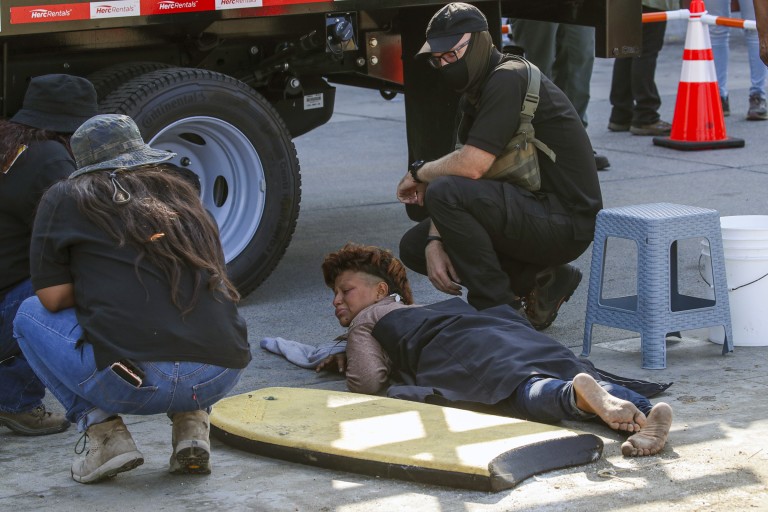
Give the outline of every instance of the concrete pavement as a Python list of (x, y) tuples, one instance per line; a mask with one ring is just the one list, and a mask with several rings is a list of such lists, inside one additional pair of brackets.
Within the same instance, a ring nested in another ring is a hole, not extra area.
[[(657, 456), (630, 460), (620, 456), (621, 436), (600, 425), (577, 425), (605, 439), (604, 457), (593, 464), (539, 475), (508, 491), (492, 494), (421, 485), (299, 465), (240, 452), (214, 440), (212, 476), (169, 476), (170, 422), (163, 416), (125, 418), (147, 460), (144, 465), (102, 484), (88, 486), (74, 483), (68, 473), (78, 435), (75, 430), (39, 438), (24, 438), (0, 429), (0, 510), (212, 510), (387, 512), (394, 510), (441, 511), (524, 511), (768, 510), (768, 347), (737, 347), (734, 353), (722, 357), (719, 346), (707, 341), (707, 330), (685, 332), (682, 340), (669, 340), (667, 370), (641, 370), (638, 334), (596, 326), (591, 360), (599, 367), (624, 375), (675, 383), (660, 399), (673, 405), (675, 418), (667, 448)], [(257, 347), (263, 336), (279, 336), (315, 344), (330, 340), (341, 332), (332, 314), (329, 294), (318, 271), (323, 255), (350, 240), (397, 248), (399, 237), (411, 224), (394, 197), (394, 186), (407, 168), (402, 96), (385, 102), (377, 92), (339, 87), (336, 114), (328, 124), (296, 140), (303, 178), (302, 210), (293, 242), (274, 274), (240, 306), (247, 321), (254, 359), (235, 393), (268, 386), (344, 387), (339, 377), (301, 369)], [(767, 214), (768, 168), (768, 122), (746, 122), (748, 67), (742, 39), (734, 34), (731, 61), (731, 116), (725, 120), (729, 135), (746, 139), (746, 148), (685, 153), (653, 146), (650, 138), (607, 131), (612, 61), (598, 59), (594, 69), (588, 129), (595, 149), (609, 157), (612, 166), (600, 175), (605, 207), (663, 201), (715, 208), (723, 215)], [(548, 333), (579, 353), (582, 341), (590, 250), (575, 262), (586, 278)], [(682, 42), (670, 41), (660, 56), (657, 83), (663, 96), (662, 117), (671, 122), (681, 64)], [(620, 247), (611, 267), (620, 270), (607, 285), (610, 293), (621, 294), (633, 288), (632, 247)], [(700, 293), (704, 287), (698, 275), (698, 240), (681, 244), (682, 285)], [(422, 304), (445, 299), (424, 277), (411, 274), (415, 296)], [(54, 399), (48, 406), (61, 409)]]

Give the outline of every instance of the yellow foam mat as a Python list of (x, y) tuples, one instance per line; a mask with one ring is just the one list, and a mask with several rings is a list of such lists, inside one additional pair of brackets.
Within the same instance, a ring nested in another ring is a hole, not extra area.
[(347, 392), (314, 389), (273, 387), (258, 390), (223, 399), (214, 406), (210, 418), (213, 434), (228, 444), (258, 454), (312, 465), (385, 477), (489, 491), (496, 491), (512, 487), (527, 477), (541, 472), (595, 461), (601, 456), (603, 442), (596, 436), (550, 425), (452, 408)]

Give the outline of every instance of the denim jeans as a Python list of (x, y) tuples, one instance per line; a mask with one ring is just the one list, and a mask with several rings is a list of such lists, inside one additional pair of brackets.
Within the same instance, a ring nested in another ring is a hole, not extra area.
[(139, 388), (129, 383), (108, 367), (101, 370), (97, 370), (91, 344), (82, 342), (83, 332), (72, 308), (53, 313), (44, 308), (37, 297), (31, 297), (21, 304), (14, 323), (15, 333), (19, 344), (27, 359), (40, 378), (64, 406), (68, 420), (78, 423), (78, 429), (82, 431), (116, 413), (142, 415), (183, 412), (209, 408), (235, 386), (243, 370), (226, 368), (195, 362), (133, 362), (144, 374), (143, 384)]
[[(572, 382), (548, 377), (534, 376), (522, 383), (515, 391), (505, 404), (511, 411), (510, 415), (518, 418), (545, 423), (556, 423), (562, 420), (587, 420), (595, 418), (594, 414), (581, 411), (576, 405), (575, 395), (572, 388)], [(604, 381), (597, 381), (612, 396), (631, 402), (647, 416), (653, 406), (647, 398), (625, 387)]]
[(0, 411), (8, 413), (15, 413), (28, 411), (40, 405), (45, 393), (45, 388), (42, 382), (37, 377), (22, 353), (13, 335), (13, 321), (19, 307), (23, 301), (34, 294), (31, 280), (27, 279), (10, 290), (0, 302)]
[[(728, 97), (727, 77), (729, 53), (729, 42), (730, 28), (725, 26), (711, 25), (709, 29), (712, 49), (720, 95), (722, 97)], [(766, 96), (765, 82), (768, 69), (760, 59), (758, 35), (755, 30), (745, 30), (745, 34), (750, 70), (750, 95), (757, 94), (762, 97)], [(706, 0), (706, 6), (708, 13), (714, 16), (720, 16), (731, 17), (731, 0)], [(755, 20), (754, 2), (747, 0), (739, 2), (742, 19)]]

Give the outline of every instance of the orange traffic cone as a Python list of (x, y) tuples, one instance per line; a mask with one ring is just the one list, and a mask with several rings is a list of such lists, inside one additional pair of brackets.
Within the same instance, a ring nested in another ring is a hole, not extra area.
[(680, 150), (695, 150), (744, 147), (744, 140), (727, 137), (723, 112), (720, 98), (708, 28), (703, 26), (700, 16), (706, 12), (703, 0), (692, 0), (689, 8), (690, 14), (683, 55), (683, 64), (670, 136), (653, 138), (653, 144)]

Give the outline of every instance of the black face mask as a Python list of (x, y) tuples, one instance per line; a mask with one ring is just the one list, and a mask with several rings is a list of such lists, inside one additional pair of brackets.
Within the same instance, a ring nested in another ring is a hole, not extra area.
[(441, 67), (439, 70), (442, 78), (450, 87), (458, 92), (464, 92), (480, 84), (487, 73), (491, 51), (493, 45), (489, 32), (479, 32), (472, 34), (466, 51), (462, 58), (455, 62)]
[(461, 92), (466, 88), (469, 82), (469, 71), (466, 59), (462, 58), (457, 61), (443, 66), (439, 69), (442, 80), (452, 89)]

